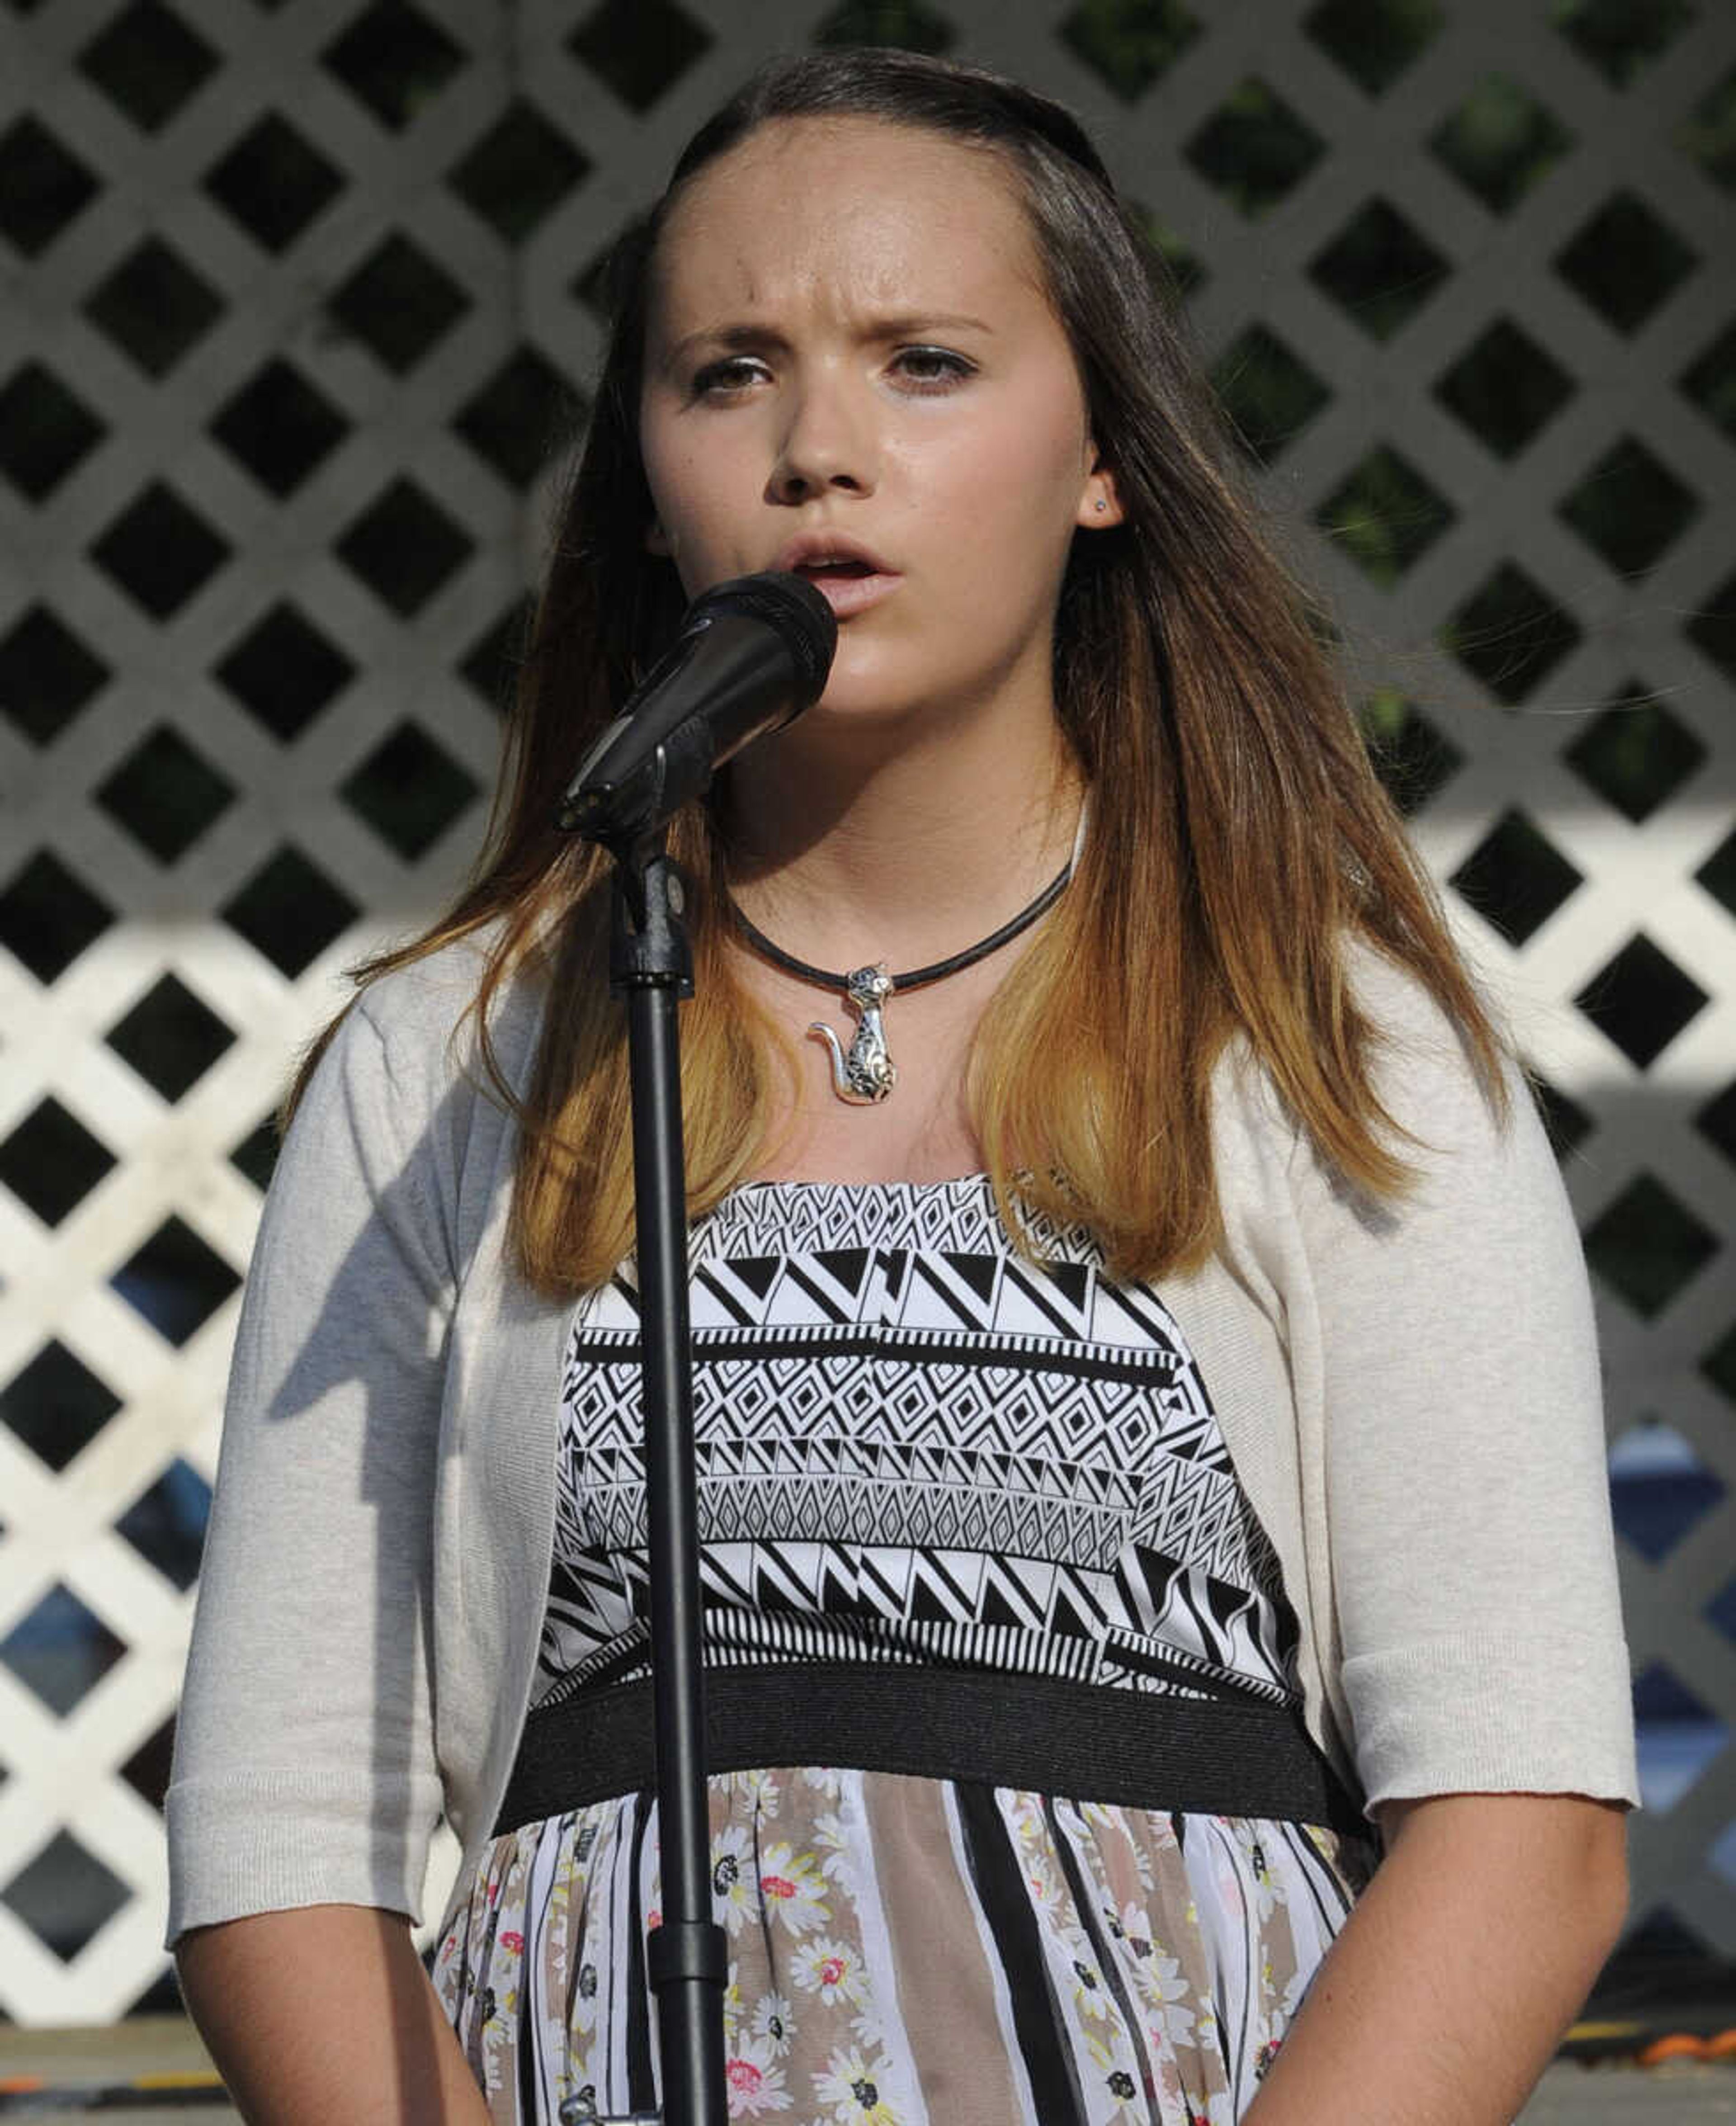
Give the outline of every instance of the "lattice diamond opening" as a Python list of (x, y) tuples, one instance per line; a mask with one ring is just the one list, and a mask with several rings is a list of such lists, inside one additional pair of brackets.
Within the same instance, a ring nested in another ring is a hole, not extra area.
[(1513, 809), (1507, 810), (1455, 873), (1450, 881), (1455, 891), (1512, 944), (1522, 945), (1564, 904), (1582, 881), (1582, 873), (1560, 853), (1524, 812)]
[(304, 971), (359, 914), (356, 904), (298, 850), (286, 846), (268, 860), (219, 911), (221, 919), (291, 980)]
[(1635, 194), (1621, 191), (1607, 201), (1551, 262), (1560, 277), (1613, 328), (1625, 334), (1638, 330), (1698, 264), (1697, 254)]
[(267, 112), (244, 133), (206, 172), (203, 181), (205, 191), (257, 244), (273, 255), (285, 250), (344, 187), (340, 171), (277, 112)]
[(114, 1168), (115, 1155), (75, 1117), (51, 1096), (40, 1102), (0, 1143), (0, 1182), (47, 1226), (57, 1226)]
[(405, 619), (419, 612), (474, 550), (474, 541), (412, 479), (396, 479), (335, 542), (334, 551), (375, 595)]
[(1251, 219), (1264, 214), (1289, 195), (1325, 153), (1325, 142), (1263, 79), (1252, 74), (1243, 80), (1207, 121), (1185, 142), (1183, 154), (1201, 175)]
[(1624, 437), (1588, 470), (1583, 480), (1558, 505), (1558, 513), (1617, 573), (1636, 577), (1646, 573), (1702, 511), (1699, 496), (1635, 437)]
[(1583, 1236), (1587, 1259), (1599, 1276), (1645, 1319), (1656, 1316), (1717, 1252), (1717, 1238), (1691, 1211), (1650, 1174), (1640, 1174), (1594, 1222)]
[(583, 19), (568, 40), (568, 49), (634, 111), (644, 111), (666, 92), (714, 41), (709, 31), (670, 0), (604, 0)]
[(1495, 214), (1507, 215), (1574, 144), (1573, 136), (1524, 85), (1500, 73), (1482, 75), (1472, 91), (1432, 135), (1429, 144), (1444, 165)]
[(53, 742), (111, 676), (109, 667), (45, 606), (31, 606), (0, 640), (0, 711), (20, 733), (39, 747)]
[(1729, 1730), (1706, 1704), (1662, 1661), (1650, 1662), (1634, 1682), (1634, 1702), (1639, 1747), (1639, 1786), (1643, 1806), (1662, 1815), (1677, 1805), (1729, 1741)]
[(521, 347), (460, 409), (451, 425), (472, 449), (514, 487), (528, 488), (548, 461), (558, 438), (573, 428), (586, 410), (564, 377), (532, 347)]
[(517, 97), (451, 171), (447, 182), (458, 196), (509, 245), (522, 242), (583, 180), (591, 168), (589, 159), (527, 99)]
[(1616, 1532), (1653, 1565), (1663, 1558), (1727, 1496), (1727, 1487), (1677, 1429), (1653, 1418), (1629, 1429), (1612, 1445), (1609, 1457), (1612, 1515)]
[(120, 1776), (148, 1805), (160, 1812), (163, 1809), (172, 1769), (175, 1722), (173, 1718), (165, 1721), (119, 1768)]
[(1424, 806), (1464, 764), (1464, 754), (1443, 735), (1411, 700), (1393, 688), (1375, 689), (1359, 706), (1359, 720), (1375, 766), (1389, 794), (1407, 815)]
[(568, 291), (600, 323), (607, 324), (611, 310), (611, 269), (622, 233), (619, 232), (597, 251), (568, 282)]
[(1314, 512), (1314, 521), (1332, 535), (1373, 582), (1389, 588), (1455, 521), (1456, 513), (1447, 501), (1400, 452), (1383, 443), (1359, 461), (1346, 480)]
[(97, 787), (97, 801), (160, 863), (171, 864), (186, 852), (234, 801), (234, 786), (188, 744), (172, 725), (157, 725)]
[(233, 1045), (234, 1032), (174, 974), (165, 974), (104, 1036), (106, 1044), (164, 1100), (172, 1103), (182, 1098)]
[(1736, 439), (1736, 322), (1718, 334), (1682, 373), (1677, 380), (1680, 390), (1705, 416), (1733, 439)]
[(504, 714), (513, 699), (519, 671), (525, 658), (527, 634), (532, 616), (530, 601), (520, 599), (509, 607), (472, 646), (457, 668), (461, 677), (490, 707)]
[(1333, 396), (1327, 384), (1274, 333), (1258, 323), (1246, 328), (1210, 371), (1214, 389), (1231, 420), (1239, 444), (1258, 462), (1270, 464)]
[(1566, 0), (1554, 7), (1550, 20), (1554, 26), (1587, 64), (1594, 67), (1613, 88), (1626, 88), (1646, 66), (1663, 54), (1693, 20), (1696, 12), (1688, 0), (1644, 0), (1637, 6), (1630, 0)]
[(1693, 875), (1696, 882), (1719, 904), (1728, 914), (1736, 914), (1736, 829), (1732, 831)]
[(384, 240), (334, 293), (328, 306), (331, 315), (342, 328), (363, 343), (384, 366), (395, 375), (403, 374), (420, 362), (471, 306), (470, 300), (461, 286), (405, 236), (395, 233)]
[(1733, 682), (1736, 682), (1736, 574), (1733, 574), (1702, 601), (1682, 631), (1687, 640)]
[(242, 1283), (237, 1273), (178, 1216), (171, 1216), (109, 1278), (113, 1289), (171, 1344), (177, 1347), (185, 1344)]
[(217, 665), (215, 676), (248, 713), (282, 743), (291, 743), (349, 683), (357, 669), (353, 662), (290, 604), (277, 604), (256, 623)]
[(40, 503), (78, 466), (107, 432), (105, 423), (49, 370), (32, 360), (18, 367), (0, 391), (0, 471), (31, 503)]
[(1180, 230), (1163, 215), (1135, 198), (1127, 202), (1135, 229), (1143, 238), (1153, 277), (1168, 300), (1172, 282), (1174, 293), (1186, 301), (1207, 284), (1211, 276), (1205, 258), (1190, 245)]
[(847, 0), (822, 21), (813, 34), (812, 43), (821, 47), (861, 45), (898, 47), (936, 55), (946, 52), (956, 42), (956, 33), (946, 17), (918, 0)]
[(1522, 702), (1581, 640), (1583, 631), (1534, 579), (1515, 564), (1503, 562), (1450, 617), (1441, 635), (1441, 643), (1501, 702), (1510, 705)]
[(264, 488), (280, 498), (294, 492), (325, 460), (349, 432), (350, 423), (332, 403), (288, 362), (274, 358), (226, 402), (210, 424), (210, 432)]
[(1700, 1369), (1710, 1382), (1729, 1401), (1736, 1406), (1736, 1322), (1733, 1322), (1729, 1330), (1712, 1348), (1704, 1354), (1700, 1362)]
[(1674, 135), (1674, 144), (1712, 182), (1728, 190), (1736, 189), (1736, 68), (1733, 68), (1705, 94)]
[(347, 805), (407, 861), (420, 858), (479, 793), (478, 783), (413, 722), (402, 721), (342, 785), (339, 793)]
[(268, 1188), (281, 1144), (274, 1117), (269, 1115), (229, 1150), (229, 1162), (262, 1194)]
[(1435, 396), (1498, 456), (1509, 459), (1524, 449), (1574, 394), (1576, 387), (1566, 371), (1511, 319), (1504, 317), (1493, 323), (1435, 384)]
[(89, 550), (98, 565), (152, 617), (164, 621), (182, 608), (224, 563), (231, 551), (229, 542), (175, 491), (162, 481), (153, 481), (111, 525)]
[(1573, 999), (1576, 1005), (1639, 1069), (1646, 1070), (1707, 1003), (1706, 992), (1642, 933), (1635, 935)]
[(179, 1591), (184, 1592), (196, 1581), (211, 1498), (211, 1486), (182, 1458), (177, 1457), (115, 1523), (116, 1531)]
[(1583, 735), (1565, 750), (1563, 759), (1601, 797), (1635, 824), (1649, 817), (1696, 771), (1707, 756), (1704, 744), (1660, 702), (1649, 697), (1639, 681), (1630, 680), (1616, 699), (1590, 723)]
[(40, 983), (50, 984), (116, 920), (113, 910), (50, 850), (38, 851), (0, 891), (0, 942)]
[(1199, 38), (1202, 28), (1197, 18), (1177, 0), (1084, 0), (1061, 21), (1058, 36), (1111, 92), (1128, 104), (1136, 102)]
[(87, 1446), (121, 1406), (120, 1397), (57, 1339), (50, 1339), (0, 1391), (0, 1420), (50, 1469), (58, 1472)]
[(1569, 1161), (1593, 1132), (1597, 1124), (1586, 1109), (1540, 1074), (1533, 1077), (1532, 1093), (1551, 1148), (1559, 1163)]
[(210, 77), (219, 64), (218, 54), (181, 17), (156, 0), (131, 0), (79, 54), (76, 63), (80, 71), (143, 131), (153, 134), (167, 123)]
[(133, 1897), (128, 1887), (68, 1832), (60, 1831), (0, 1892), (0, 1902), (64, 1963), (70, 1963)]
[(404, 0), (382, 0), (363, 11), (320, 55), (323, 66), (386, 127), (395, 131), (408, 128), (465, 64), (465, 54), (440, 26)]
[(0, 1642), (0, 1661), (54, 1713), (62, 1717), (72, 1712), (126, 1654), (125, 1644), (64, 1583), (56, 1582)]
[(1372, 97), (1382, 94), (1437, 36), (1442, 22), (1441, 9), (1430, 0), (1324, 0), (1301, 19), (1304, 31)]
[(1362, 328), (1380, 341), (1397, 333), (1429, 300), (1450, 272), (1449, 262), (1397, 208), (1382, 198), (1368, 201), (1309, 264), (1309, 276)]
[(33, 259), (49, 247), (94, 196), (99, 187), (92, 172), (59, 139), (31, 116), (17, 120), (0, 139), (0, 232), (25, 257)]
[(1733, 1165), (1736, 1166), (1736, 1080), (1733, 1081), (1694, 1115), (1695, 1126)]
[(165, 376), (211, 328), (223, 314), (224, 304), (208, 282), (165, 243), (153, 236), (143, 242), (94, 288), (83, 309), (92, 323), (147, 375), (154, 379)]

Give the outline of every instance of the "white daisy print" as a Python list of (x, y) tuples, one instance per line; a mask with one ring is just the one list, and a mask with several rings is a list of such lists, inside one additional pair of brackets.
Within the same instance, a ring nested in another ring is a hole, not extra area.
[(828, 2001), (845, 2000), (859, 2007), (864, 2003), (864, 1973), (858, 1953), (848, 1944), (828, 1939), (804, 1942), (791, 1955), (790, 1968), (797, 1986)]
[(831, 2105), (836, 2126), (901, 2126), (899, 2115), (883, 2092), (892, 2075), (891, 2063), (882, 2053), (866, 2057), (860, 2046), (833, 2053), (827, 2068), (814, 2077), (814, 2094), (823, 2103)]

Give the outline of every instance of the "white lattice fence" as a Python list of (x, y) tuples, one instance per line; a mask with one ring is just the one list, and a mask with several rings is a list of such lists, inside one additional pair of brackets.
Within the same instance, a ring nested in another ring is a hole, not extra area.
[(1623, 1561), (1653, 1808), (1635, 1823), (1635, 1908), (1736, 1955), (1736, 852), (1730, 687), (1736, 673), (1736, 321), (1727, 229), (1736, 168), (1736, 19), (1721, 5), (1392, 0), (822, 6), (663, 0), (8, 0), (0, 26), (0, 2008), (21, 2021), (103, 2020), (150, 1993), (163, 1974), (159, 1800), (236, 1299), (271, 1156), (267, 1117), (294, 1047), (335, 1005), (341, 966), (428, 912), (463, 870), (480, 827), (512, 616), (542, 533), (537, 465), (598, 351), (589, 271), (693, 125), (766, 50), (878, 31), (1007, 67), (1078, 107), (1182, 274), (1199, 337), (1301, 550), (1367, 647), (1370, 716), (1478, 957), (1517, 990), (1599, 1281)]

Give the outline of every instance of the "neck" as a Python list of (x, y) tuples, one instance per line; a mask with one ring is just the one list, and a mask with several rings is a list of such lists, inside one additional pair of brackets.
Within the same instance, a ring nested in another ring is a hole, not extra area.
[(949, 956), (998, 927), (1046, 886), (1070, 856), (1083, 791), (1082, 779), (1051, 716), (1017, 743), (1005, 728), (976, 735), (955, 731), (870, 756), (852, 733), (791, 731), (757, 745), (732, 768), (724, 812), (732, 888), (743, 911), (785, 948), (816, 964), (846, 967), (884, 957), (903, 967)]

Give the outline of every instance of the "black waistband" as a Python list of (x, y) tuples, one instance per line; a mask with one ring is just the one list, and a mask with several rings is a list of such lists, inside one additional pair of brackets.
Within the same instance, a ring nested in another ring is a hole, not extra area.
[[(1247, 1699), (1153, 1694), (1005, 1672), (885, 1664), (788, 1664), (707, 1670), (705, 1680), (708, 1771), (721, 1772), (812, 1765), (968, 1781), (1123, 1806), (1329, 1825), (1342, 1831), (1372, 1835), (1365, 1817), (1295, 1712)], [(649, 1680), (578, 1694), (528, 1716), (493, 1835), (596, 1802), (655, 1788), (653, 1703)]]

